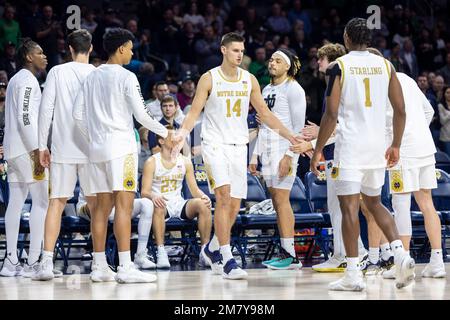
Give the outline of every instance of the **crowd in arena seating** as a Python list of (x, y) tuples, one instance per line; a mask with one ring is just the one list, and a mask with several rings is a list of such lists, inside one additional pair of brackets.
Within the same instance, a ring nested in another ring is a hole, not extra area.
[[(357, 1), (342, 0), (328, 1), (296, 0), (264, 1), (234, 0), (218, 1), (144, 0), (127, 2), (117, 1), (106, 1), (81, 6), (81, 27), (92, 33), (94, 50), (90, 61), (95, 67), (105, 62), (106, 57), (102, 45), (102, 36), (111, 27), (124, 27), (135, 35), (133, 61), (124, 67), (137, 74), (147, 105), (162, 117), (160, 103), (166, 94), (174, 95), (178, 104), (176, 114), (171, 118), (179, 124), (190, 105), (195, 92), (196, 83), (201, 73), (221, 63), (220, 40), (222, 34), (234, 31), (246, 38), (246, 53), (242, 66), (256, 76), (262, 87), (270, 82), (266, 62), (277, 48), (288, 48), (297, 53), (302, 65), (302, 69), (297, 79), (306, 92), (308, 120), (319, 124), (325, 87), (324, 76), (318, 70), (317, 49), (328, 42), (342, 42), (343, 29), (350, 16), (367, 16), (366, 9), (369, 4), (378, 4), (381, 9), (381, 28), (374, 30), (372, 45), (381, 51), (385, 57), (391, 61), (397, 71), (403, 72), (414, 78), (434, 108), (435, 116), (430, 126), (436, 145), (450, 156), (450, 32), (446, 1), (433, 1), (431, 8), (409, 1)], [(69, 32), (66, 27), (67, 13), (63, 2), (53, 1), (24, 0), (2, 2), (0, 8), (0, 140), (3, 136), (4, 116), (4, 98), (8, 81), (17, 71), (14, 55), (21, 37), (30, 37), (41, 45), (49, 61), (47, 70), (70, 59), (65, 37)], [(145, 144), (153, 138), (136, 123), (141, 139), (143, 152), (148, 156), (152, 147)], [(196, 133), (194, 129), (191, 141), (193, 155), (199, 155)], [(303, 175), (308, 165), (300, 163), (298, 175)], [(249, 127), (254, 127), (255, 119), (252, 112), (249, 116)], [(38, 79), (45, 86), (45, 73)]]

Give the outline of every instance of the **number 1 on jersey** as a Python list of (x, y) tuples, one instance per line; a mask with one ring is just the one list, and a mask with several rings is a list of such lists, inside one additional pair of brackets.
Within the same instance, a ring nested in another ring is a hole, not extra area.
[(232, 110), (235, 114), (236, 112), (236, 117), (240, 117), (241, 115), (241, 99), (236, 100), (232, 109), (231, 108), (231, 101), (232, 100), (228, 99), (226, 101), (227, 108), (227, 112), (226, 117), (231, 117), (232, 115)]
[(365, 88), (365, 107), (372, 107), (372, 103), (370, 97), (370, 79), (368, 78), (364, 78), (363, 80)]

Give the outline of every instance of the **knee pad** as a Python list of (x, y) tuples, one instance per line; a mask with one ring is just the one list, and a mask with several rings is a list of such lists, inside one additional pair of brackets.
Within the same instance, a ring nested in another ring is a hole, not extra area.
[(394, 219), (400, 236), (411, 236), (412, 234), (411, 209), (410, 211), (411, 205), (411, 193), (404, 194), (392, 194), (392, 204), (394, 211)]

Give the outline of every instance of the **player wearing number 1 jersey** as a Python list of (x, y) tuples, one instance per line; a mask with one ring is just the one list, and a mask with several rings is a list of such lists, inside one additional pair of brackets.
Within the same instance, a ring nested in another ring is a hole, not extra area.
[(205, 252), (213, 262), (212, 267), (214, 273), (222, 274), (225, 279), (246, 279), (247, 273), (239, 268), (231, 253), (230, 242), (230, 232), (240, 207), (241, 199), (246, 198), (247, 192), (247, 144), (249, 140), (248, 134), (247, 117), (250, 101), (258, 112), (262, 121), (292, 143), (297, 141), (294, 136), (276, 117), (268, 108), (261, 94), (259, 85), (255, 77), (239, 67), (242, 61), (244, 49), (244, 38), (235, 33), (229, 33), (223, 36), (221, 43), (221, 51), (223, 55), (223, 62), (220, 66), (209, 71), (200, 78), (195, 96), (191, 108), (175, 138), (177, 145), (174, 149), (173, 156), (180, 150), (184, 139), (192, 129), (201, 111), (205, 108), (202, 126), (202, 154), (207, 172), (210, 189), (214, 191), (216, 198), (216, 206), (214, 222), (215, 226), (215, 235), (206, 247)]
[[(337, 119), (340, 124), (336, 132), (335, 161), (333, 167), (332, 178), (336, 180), (336, 192), (338, 196), (342, 213), (342, 231), (347, 257), (347, 269), (343, 278), (330, 284), (329, 290), (362, 291), (365, 287), (362, 274), (358, 267), (358, 237), (360, 232), (358, 216), (360, 192), (365, 204), (388, 239), (394, 254), (394, 261), (397, 266), (397, 287), (401, 288), (409, 284), (414, 276), (414, 261), (404, 249), (393, 219), (389, 212), (381, 203), (380, 195), (384, 180), (386, 163), (389, 168), (399, 161), (399, 150), (404, 129), (406, 116), (402, 91), (394, 69), (388, 61), (367, 51), (367, 46), (370, 42), (371, 32), (365, 19), (355, 18), (347, 23), (344, 34), (344, 41), (349, 53), (337, 59), (338, 62), (330, 65), (330, 77), (327, 89), (327, 107), (321, 122), (316, 148), (311, 161), (311, 170), (318, 174), (317, 167), (323, 147), (335, 128)], [(389, 98), (394, 110), (393, 124), (394, 132), (391, 146), (385, 151), (386, 106)]]

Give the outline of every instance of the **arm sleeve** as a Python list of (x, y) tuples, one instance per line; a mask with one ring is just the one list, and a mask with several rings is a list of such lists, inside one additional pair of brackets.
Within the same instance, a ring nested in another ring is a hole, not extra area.
[(73, 116), (75, 123), (75, 124), (83, 136), (89, 141), (88, 134), (88, 129), (86, 113), (86, 106), (84, 94), (83, 85), (76, 96), (72, 117)]
[(422, 105), (426, 120), (428, 124), (429, 126), (434, 116), (434, 110), (430, 103), (423, 93), (421, 93), (422, 103)]
[[(288, 103), (291, 119), (294, 134), (295, 133), (300, 133), (300, 130), (304, 127), (306, 114), (306, 98), (304, 90), (299, 86), (293, 86), (290, 88), (295, 88), (295, 90), (288, 90)], [(286, 155), (293, 157), (294, 153), (288, 149)]]
[(21, 136), (26, 148), (29, 150), (35, 150), (38, 144), (38, 138), (36, 134), (37, 119), (33, 119), (31, 110), (35, 108), (39, 108), (39, 104), (34, 105), (33, 95), (37, 93), (35, 92), (40, 89), (36, 80), (36, 85), (32, 83), (24, 83), (20, 88), (18, 94), (18, 127), (20, 136)]
[(160, 123), (152, 117), (149, 111), (146, 106), (141, 92), (139, 83), (136, 76), (131, 73), (127, 81), (126, 94), (129, 104), (132, 108), (132, 112), (138, 122), (151, 131), (163, 137), (167, 137), (168, 133), (167, 129)]
[(54, 111), (56, 95), (56, 81), (54, 73), (52, 68), (49, 73), (46, 80), (45, 85), (43, 92), (39, 111), (38, 128), (38, 134), (39, 150), (43, 151), (47, 149), (48, 137)]

